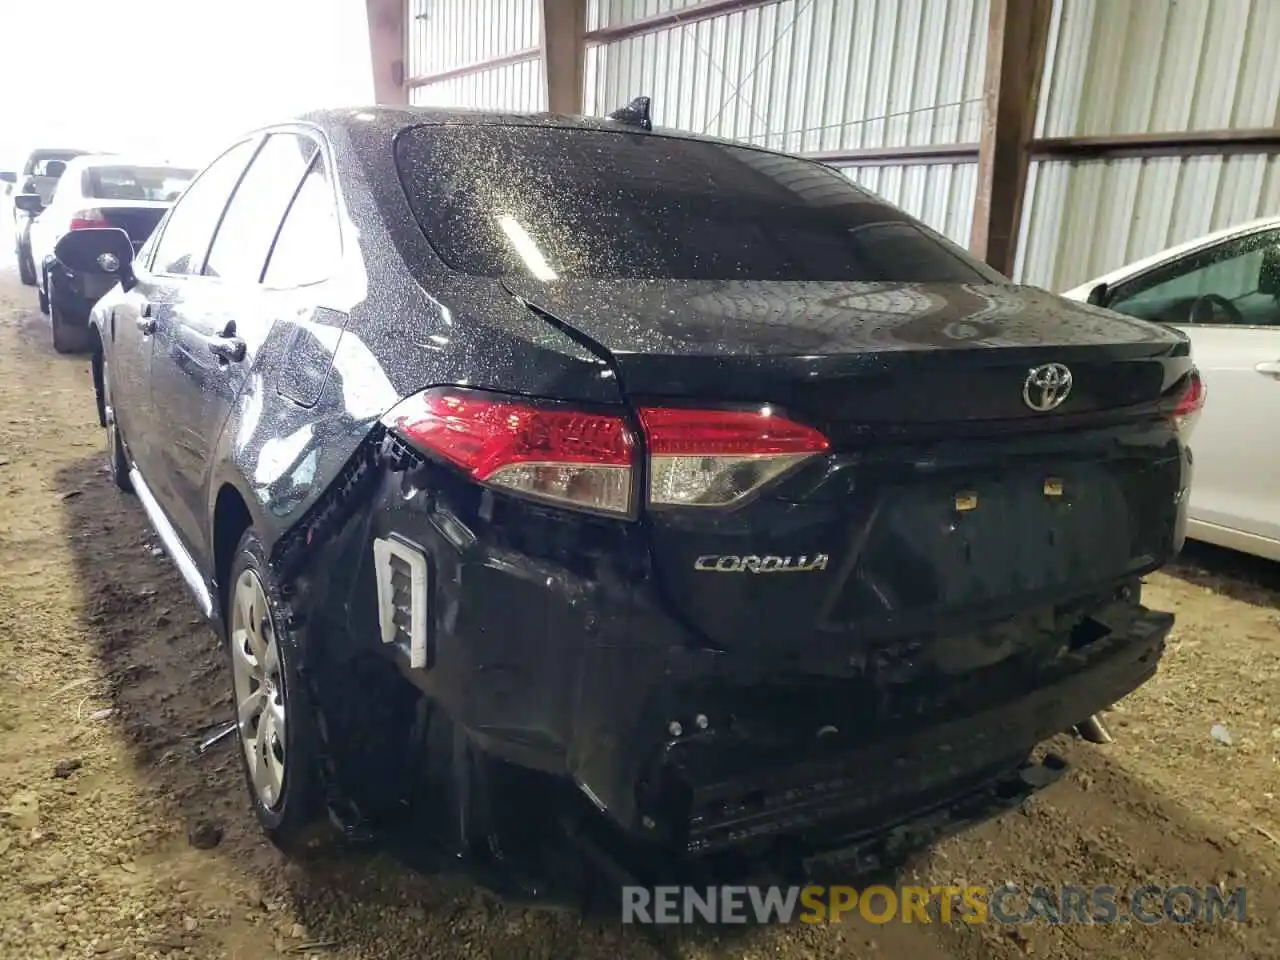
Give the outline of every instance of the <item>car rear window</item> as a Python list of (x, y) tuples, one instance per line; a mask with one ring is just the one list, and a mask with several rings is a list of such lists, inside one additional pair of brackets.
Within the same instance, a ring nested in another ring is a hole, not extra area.
[(449, 267), (477, 275), (573, 279), (803, 280), (919, 282), (999, 282), (999, 275), (946, 239), (830, 168), (789, 156), (725, 144), (649, 134), (526, 126), (435, 124), (409, 128), (396, 140), (397, 163), (410, 206), (429, 241)]
[(45, 150), (34, 152), (30, 155), (24, 168), (24, 175), (31, 176), (48, 176), (47, 167), (51, 161), (65, 163), (70, 160), (83, 155), (83, 151), (67, 150)]
[(83, 174), (83, 193), (85, 197), (108, 200), (175, 201), (197, 171), (182, 168), (123, 166), (97, 166), (86, 168)]

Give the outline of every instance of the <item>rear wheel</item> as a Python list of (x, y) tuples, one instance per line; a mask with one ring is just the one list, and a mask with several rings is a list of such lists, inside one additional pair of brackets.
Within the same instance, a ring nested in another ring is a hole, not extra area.
[(295, 651), (285, 627), (288, 616), (259, 537), (251, 527), (241, 538), (230, 573), (225, 619), (242, 766), (254, 812), (272, 843), (289, 854), (305, 853), (325, 828), (323, 799), (317, 776), (319, 761), (319, 733), (307, 686), (298, 672)]
[(111, 389), (110, 369), (104, 354), (101, 363), (102, 389), (108, 444), (108, 463), (112, 480), (119, 489), (128, 492), (132, 491), (127, 450), (116, 422)]

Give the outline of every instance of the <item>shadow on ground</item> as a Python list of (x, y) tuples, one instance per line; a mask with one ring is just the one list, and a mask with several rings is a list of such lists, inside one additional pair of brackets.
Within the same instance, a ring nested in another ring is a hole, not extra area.
[(1280, 563), (1196, 541), (1188, 541), (1175, 561), (1163, 570), (1166, 574), (1190, 583), (1257, 606), (1280, 607)]

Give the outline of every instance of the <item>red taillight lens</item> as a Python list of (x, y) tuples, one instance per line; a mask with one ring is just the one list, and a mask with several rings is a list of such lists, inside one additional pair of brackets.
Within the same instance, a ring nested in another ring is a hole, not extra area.
[(634, 440), (622, 417), (527, 403), (489, 394), (445, 388), (418, 394), (402, 402), (384, 418), (384, 423), (416, 446), (449, 460), (468, 472), (476, 480), (535, 498), (613, 514), (627, 514), (631, 511)]
[[(631, 515), (636, 444), (624, 417), (526, 401), (478, 391), (439, 387), (406, 399), (384, 416), (383, 424), (419, 449), (451, 461), (477, 481), (537, 499), (614, 515)], [(649, 503), (661, 507), (731, 506), (806, 460), (829, 449), (829, 442), (820, 432), (761, 408), (743, 411), (644, 407), (638, 412), (649, 450)]]
[(776, 415), (769, 407), (746, 411), (664, 408), (642, 408), (639, 415), (650, 450), (649, 502), (656, 506), (724, 506), (734, 503), (813, 456), (829, 449), (829, 442), (819, 431)]
[(86, 209), (73, 213), (69, 228), (71, 231), (83, 229), (96, 229), (105, 227), (110, 224), (100, 209)]
[(1198, 370), (1193, 368), (1189, 375), (1187, 386), (1172, 415), (1175, 425), (1184, 439), (1190, 435), (1204, 406), (1206, 398), (1206, 390)]

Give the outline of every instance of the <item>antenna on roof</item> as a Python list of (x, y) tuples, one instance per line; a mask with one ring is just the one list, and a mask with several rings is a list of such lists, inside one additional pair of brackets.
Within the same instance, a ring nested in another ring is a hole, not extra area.
[(645, 95), (633, 99), (625, 106), (607, 115), (609, 119), (632, 126), (636, 126), (647, 131), (652, 131), (652, 123), (650, 113), (651, 99)]

